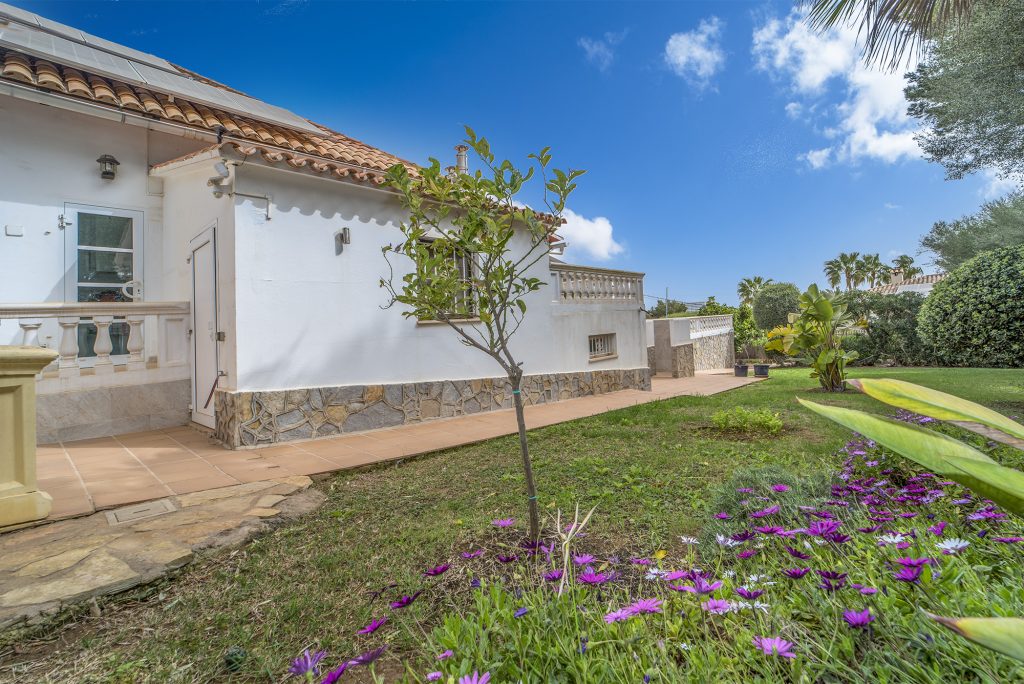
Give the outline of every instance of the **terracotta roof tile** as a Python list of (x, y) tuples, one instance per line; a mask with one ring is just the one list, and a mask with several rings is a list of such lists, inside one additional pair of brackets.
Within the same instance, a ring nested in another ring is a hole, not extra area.
[[(415, 165), (383, 151), (316, 124), (322, 134), (295, 130), (217, 109), (176, 97), (39, 59), (11, 50), (0, 48), (0, 79), (28, 84), (121, 109), (132, 110), (155, 119), (184, 124), (216, 134), (223, 127), (226, 136), (245, 139), (234, 146), (243, 154), (261, 153), (269, 163), (287, 162), (291, 167), (302, 168), (308, 165), (319, 172), (329, 172), (339, 177), (356, 179), (379, 184), (383, 182), (383, 172), (395, 164), (402, 163), (415, 172)], [(180, 68), (183, 74), (230, 92), (240, 92)]]
[(946, 278), (948, 274), (942, 273), (929, 274), (906, 279), (899, 283), (890, 283), (870, 288), (870, 292), (882, 294), (897, 294), (901, 288), (910, 285), (920, 285), (935, 284)]

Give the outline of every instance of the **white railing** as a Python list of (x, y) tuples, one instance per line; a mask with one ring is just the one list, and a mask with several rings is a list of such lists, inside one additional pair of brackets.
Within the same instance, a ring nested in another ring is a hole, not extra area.
[(554, 301), (562, 303), (634, 303), (641, 306), (643, 297), (643, 273), (560, 264), (551, 264), (552, 283), (554, 290)]
[(690, 338), (702, 337), (730, 333), (733, 329), (733, 317), (730, 313), (726, 315), (718, 315), (691, 317), (685, 318), (690, 324)]
[[(59, 377), (61, 389), (72, 389), (79, 385), (75, 380), (87, 375), (99, 378), (126, 371), (138, 374), (160, 367), (188, 368), (187, 336), (190, 307), (188, 302), (49, 302), (26, 304), (0, 304), (0, 321), (15, 320), (20, 328), (20, 339), (13, 340), (15, 344), (55, 348), (59, 354), (56, 360), (42, 372), (42, 377)], [(79, 326), (95, 326), (95, 335), (91, 356), (80, 356), (79, 339)], [(126, 329), (123, 354), (116, 354), (111, 336), (111, 326)], [(99, 380), (87, 384), (106, 384)]]

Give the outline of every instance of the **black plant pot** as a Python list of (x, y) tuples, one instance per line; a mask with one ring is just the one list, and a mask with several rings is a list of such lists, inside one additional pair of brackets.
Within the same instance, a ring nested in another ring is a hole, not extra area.
[(754, 364), (754, 377), (768, 377), (769, 373), (769, 364)]
[(747, 364), (734, 364), (734, 373), (736, 377), (747, 377), (749, 368)]

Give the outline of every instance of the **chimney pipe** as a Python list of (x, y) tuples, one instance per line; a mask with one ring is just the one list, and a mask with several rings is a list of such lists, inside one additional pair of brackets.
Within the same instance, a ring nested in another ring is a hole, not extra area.
[(455, 145), (456, 155), (456, 171), (463, 174), (468, 173), (468, 158), (467, 154), (469, 147), (464, 144)]
[(891, 273), (891, 275), (889, 283), (895, 285), (901, 284), (904, 280), (903, 270), (899, 269), (894, 269)]

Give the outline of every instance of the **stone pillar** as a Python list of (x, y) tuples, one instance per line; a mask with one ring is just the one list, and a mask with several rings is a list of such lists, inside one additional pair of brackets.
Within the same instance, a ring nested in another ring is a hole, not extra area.
[(0, 528), (46, 518), (51, 509), (52, 498), (47, 494), (36, 489), (36, 407), (35, 376), (58, 356), (56, 351), (38, 347), (14, 346), (0, 346)]

